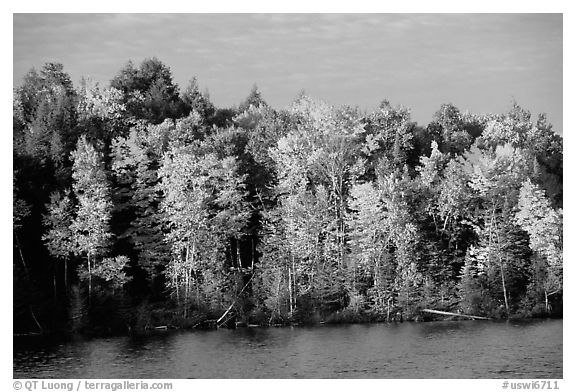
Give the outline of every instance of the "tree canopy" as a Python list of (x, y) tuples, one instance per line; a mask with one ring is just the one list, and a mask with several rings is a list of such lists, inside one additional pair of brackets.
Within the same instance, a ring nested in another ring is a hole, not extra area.
[(31, 70), (20, 87), (14, 89), (13, 117), (14, 143), (13, 211), (16, 330), (25, 331), (34, 328), (99, 331), (145, 329), (160, 325), (192, 327), (239, 322), (260, 324), (421, 319), (425, 308), (503, 318), (562, 314), (563, 141), (543, 115), (534, 116), (514, 102), (506, 113), (472, 114), (442, 103), (429, 124), (418, 125), (404, 106), (393, 107), (386, 99), (371, 113), (347, 106), (334, 106), (301, 93), (287, 109), (277, 110), (268, 105), (256, 85), (245, 99), (233, 108), (217, 108), (194, 76), (182, 93), (173, 81), (170, 68), (154, 57), (137, 66), (129, 61), (105, 87), (84, 79), (76, 89), (61, 64), (46, 63), (39, 71)]

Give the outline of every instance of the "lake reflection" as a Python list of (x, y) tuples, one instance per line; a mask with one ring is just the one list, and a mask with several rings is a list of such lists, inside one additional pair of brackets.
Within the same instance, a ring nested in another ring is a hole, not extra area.
[(234, 330), (165, 332), (143, 337), (125, 337), (79, 340), (57, 343), (43, 341), (14, 343), (14, 378), (254, 378), (562, 378), (562, 320), (539, 320), (526, 322), (457, 321), (420, 323), (348, 325), (311, 327), (259, 328), (245, 328)]

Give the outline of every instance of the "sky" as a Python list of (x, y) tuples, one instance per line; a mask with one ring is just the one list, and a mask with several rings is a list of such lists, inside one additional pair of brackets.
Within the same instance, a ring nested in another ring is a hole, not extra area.
[(17, 87), (31, 67), (40, 68), (46, 62), (61, 62), (75, 84), (84, 76), (106, 85), (130, 59), (138, 65), (143, 59), (155, 56), (171, 69), (175, 81), (183, 89), (192, 77), (197, 77), (201, 88), (209, 91), (211, 99), (217, 107), (229, 107), (242, 101), (255, 83), (268, 103), (278, 109), (287, 108), (300, 91), (334, 105), (348, 104), (371, 112), (384, 99), (411, 109), (412, 119), (425, 126), (443, 103), (452, 103), (462, 110), (474, 113), (501, 113), (508, 110), (514, 100), (534, 114), (545, 113), (557, 132), (562, 133), (562, 99), (563, 25), (562, 14), (13, 14), (13, 83)]

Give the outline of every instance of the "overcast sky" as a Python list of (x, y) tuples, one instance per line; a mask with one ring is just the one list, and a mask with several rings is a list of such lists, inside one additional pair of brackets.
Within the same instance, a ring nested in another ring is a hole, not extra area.
[(61, 62), (76, 84), (83, 75), (105, 84), (131, 59), (138, 65), (144, 58), (155, 56), (171, 68), (175, 80), (183, 89), (191, 77), (196, 76), (202, 89), (207, 88), (214, 103), (221, 108), (238, 104), (256, 83), (268, 103), (279, 109), (288, 106), (300, 90), (335, 105), (344, 104), (358, 105), (362, 109), (373, 110), (383, 99), (411, 108), (413, 118), (422, 125), (427, 124), (442, 103), (452, 102), (463, 111), (468, 110), (474, 113), (503, 112), (509, 108), (513, 99), (533, 113), (546, 112), (558, 132), (562, 132), (562, 14), (15, 14), (13, 20), (14, 85), (19, 85), (25, 73), (32, 67), (40, 68), (46, 61)]

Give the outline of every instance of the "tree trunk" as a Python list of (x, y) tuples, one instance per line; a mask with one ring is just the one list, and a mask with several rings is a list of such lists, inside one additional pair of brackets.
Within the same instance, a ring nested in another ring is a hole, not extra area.
[[(18, 237), (16, 232), (14, 230), (14, 236), (22, 264), (24, 268), (25, 274), (26, 277), (30, 285), (32, 287), (32, 283), (28, 269), (28, 267), (25, 261)], [(43, 330), (43, 329), (36, 317), (31, 305), (29, 303), (29, 308), (32, 318), (42, 334)]]
[(292, 278), (293, 288), (293, 295), (294, 311), (297, 307), (297, 277), (295, 269), (295, 267), (294, 256), (292, 259), (292, 272), (293, 280)]
[(18, 237), (16, 233), (17, 232), (14, 232), (14, 236), (19, 254), (24, 268), (25, 273), (28, 279), (30, 279), (28, 268), (24, 258), (23, 254)]
[(190, 271), (188, 266), (186, 266), (185, 271), (185, 288), (184, 305), (183, 316), (185, 320), (187, 317), (188, 299), (190, 292), (190, 282), (189, 284), (190, 278)]
[(242, 268), (242, 264), (240, 250), (240, 243), (239, 239), (236, 239), (236, 245), (237, 263), (237, 267), (241, 269)]
[(91, 268), (90, 253), (88, 253), (87, 256), (88, 274), (89, 274), (88, 279), (88, 302), (90, 305), (91, 299), (92, 286), (91, 277)]
[(187, 317), (188, 299), (188, 298), (190, 294), (190, 282), (191, 268), (189, 262), (190, 252), (189, 243), (186, 248), (185, 263), (185, 288), (184, 309), (183, 316), (186, 320)]
[(505, 304), (506, 309), (507, 317), (509, 317), (509, 306), (508, 302), (507, 293), (504, 275), (503, 266), (501, 259), (500, 262), (501, 260), (500, 264), (501, 276), (503, 291), (504, 296)]
[(452, 316), (463, 317), (478, 320), (490, 320), (489, 318), (485, 317), (470, 315), (463, 314), (450, 312), (434, 310), (430, 309), (422, 309), (422, 312), (441, 315)]
[(179, 286), (178, 278), (175, 272), (172, 281), (173, 279), (173, 284), (174, 286), (176, 291), (176, 295), (178, 307), (180, 304)]
[(30, 308), (31, 315), (34, 321), (39, 329), (40, 333), (43, 333), (43, 329), (39, 322), (38, 321), (32, 309), (31, 305), (29, 305), (29, 310)]
[(54, 263), (53, 278), (53, 286), (54, 298), (57, 302), (57, 290), (56, 273), (56, 263)]
[[(197, 269), (194, 269), (195, 284), (196, 290), (196, 303), (200, 305), (200, 299), (199, 284), (198, 273)], [(191, 265), (194, 266), (195, 264), (195, 258), (196, 246), (195, 239), (192, 243), (191, 258)], [(191, 270), (192, 272), (192, 268), (191, 266)]]
[[(282, 281), (282, 271), (280, 270), (278, 270), (278, 275), (277, 277), (278, 281), (276, 293), (276, 302), (278, 315), (281, 316), (280, 297), (280, 289)], [(271, 323), (273, 318), (273, 314), (272, 314), (270, 319), (269, 324)]]
[(234, 267), (236, 263), (235, 262), (234, 257), (234, 253), (235, 253), (233, 248), (233, 244), (231, 240), (229, 242), (230, 248), (229, 250), (230, 254), (230, 258), (231, 266)]
[(293, 313), (293, 308), (292, 289), (292, 283), (291, 270), (289, 265), (288, 268), (288, 277), (289, 293), (289, 297), (290, 313), (290, 317), (292, 317)]
[(252, 236), (251, 241), (251, 268), (253, 271), (254, 266), (255, 252), (254, 238)]
[[(497, 244), (497, 255), (499, 260), (501, 276), (502, 285), (505, 305), (506, 310), (507, 318), (509, 318), (509, 306), (506, 287), (503, 266), (503, 262), (500, 248), (501, 244), (498, 231), (498, 227), (496, 225), (495, 229)], [(495, 204), (492, 211), (489, 235), (489, 246), (491, 249), (492, 235), (492, 229), (495, 224), (494, 222), (495, 218)]]
[(64, 278), (65, 290), (67, 296), (68, 290), (68, 260), (64, 260)]

